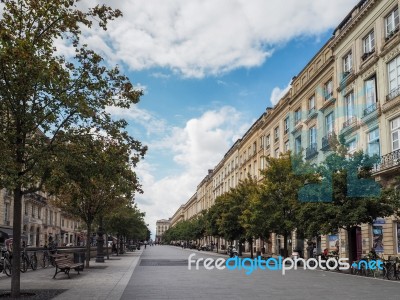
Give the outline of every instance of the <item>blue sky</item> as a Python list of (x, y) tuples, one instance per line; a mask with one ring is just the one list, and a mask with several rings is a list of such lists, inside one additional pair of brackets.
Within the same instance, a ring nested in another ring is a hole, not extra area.
[(110, 24), (108, 31), (94, 30), (87, 32), (85, 41), (93, 48), (102, 54), (108, 63), (119, 65), (137, 87), (144, 90), (145, 94), (138, 105), (129, 110), (111, 110), (112, 115), (125, 118), (129, 123), (129, 133), (150, 147), (148, 153), (136, 170), (144, 189), (144, 194), (136, 197), (139, 208), (144, 211), (154, 237), (156, 220), (169, 217), (195, 193), (197, 184), (205, 177), (208, 169), (215, 167), (237, 138), (241, 136), (262, 113), (278, 99), (280, 94), (329, 38), (335, 28), (357, 2), (356, 0), (339, 0), (328, 2), (324, 0), (246, 0), (121, 0), (106, 2), (122, 10), (124, 17)]

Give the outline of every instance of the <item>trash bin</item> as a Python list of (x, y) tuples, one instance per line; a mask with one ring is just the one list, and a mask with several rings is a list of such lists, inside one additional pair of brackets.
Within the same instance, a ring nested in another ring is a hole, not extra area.
[(73, 253), (74, 257), (74, 263), (83, 263), (83, 265), (82, 270), (83, 270), (85, 262), (85, 252), (75, 252)]

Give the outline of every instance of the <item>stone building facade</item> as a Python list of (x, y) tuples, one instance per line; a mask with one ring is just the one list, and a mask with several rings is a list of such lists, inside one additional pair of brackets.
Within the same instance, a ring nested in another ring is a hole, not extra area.
[[(372, 170), (376, 180), (384, 186), (392, 185), (395, 177), (400, 175), (400, 59), (399, 0), (362, 0), (351, 10), (334, 31), (332, 36), (318, 52), (292, 80), (290, 89), (273, 108), (268, 108), (240, 139), (236, 141), (213, 170), (209, 171), (207, 175), (198, 186), (195, 194), (172, 217), (171, 226), (183, 219), (189, 219), (212, 205), (217, 197), (235, 186), (249, 174), (260, 180), (260, 171), (266, 167), (263, 157), (269, 156), (276, 157), (289, 150), (296, 153), (303, 153), (304, 159), (313, 163), (320, 163), (331, 153), (330, 142), (333, 137), (343, 135), (350, 154), (360, 149), (371, 155), (381, 156), (380, 163)], [(371, 248), (387, 256), (400, 254), (400, 222), (392, 216), (375, 220), (373, 224), (361, 224), (355, 228), (348, 239), (347, 231), (340, 230), (327, 236), (321, 236), (314, 238), (319, 252), (326, 248), (332, 250), (338, 246), (341, 256), (357, 259), (368, 253)], [(278, 254), (283, 244), (282, 236), (272, 234), (266, 245), (260, 245), (261, 240), (255, 242), (256, 248), (265, 247), (271, 254)], [(291, 249), (305, 249), (307, 241), (299, 238), (294, 231), (289, 242)], [(223, 244), (224, 240), (219, 240), (219, 245)], [(210, 241), (213, 237), (205, 237)]]

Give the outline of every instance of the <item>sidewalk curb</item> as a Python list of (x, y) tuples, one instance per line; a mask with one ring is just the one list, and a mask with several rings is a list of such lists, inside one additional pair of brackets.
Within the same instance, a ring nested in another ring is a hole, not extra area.
[(104, 299), (120, 299), (122, 296), (126, 287), (127, 286), (134, 271), (141, 259), (141, 255), (143, 254), (143, 249), (142, 249), (140, 254), (137, 258), (137, 259), (133, 260), (129, 268), (122, 277), (107, 295)]

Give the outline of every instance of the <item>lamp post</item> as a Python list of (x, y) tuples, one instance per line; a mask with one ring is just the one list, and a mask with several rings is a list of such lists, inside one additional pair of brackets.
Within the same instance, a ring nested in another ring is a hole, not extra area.
[(104, 218), (100, 217), (100, 222), (99, 227), (97, 233), (97, 245), (96, 262), (104, 262), (104, 248), (103, 246), (104, 242), (103, 233), (104, 235), (103, 224), (103, 219)]

